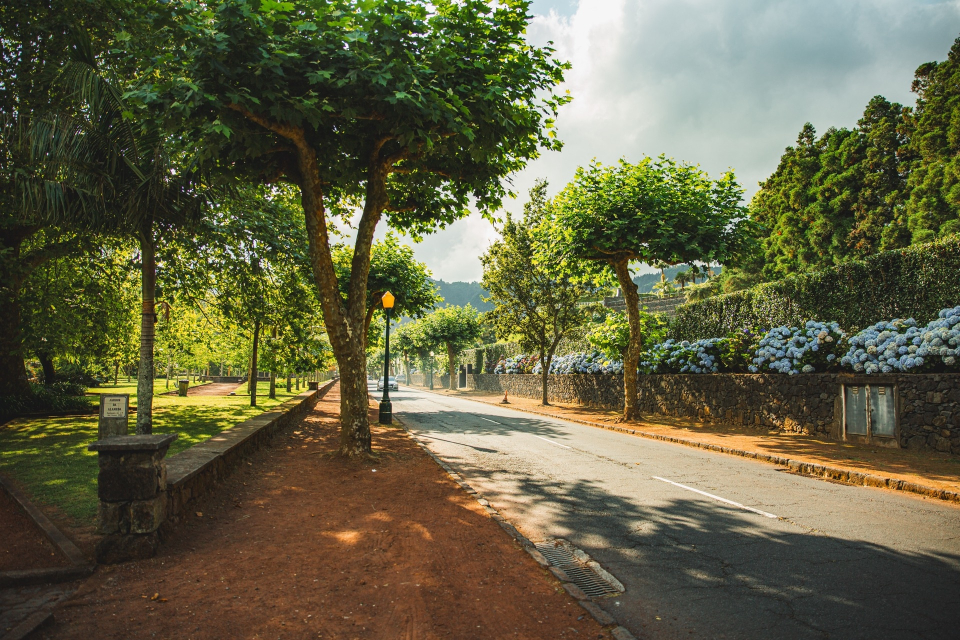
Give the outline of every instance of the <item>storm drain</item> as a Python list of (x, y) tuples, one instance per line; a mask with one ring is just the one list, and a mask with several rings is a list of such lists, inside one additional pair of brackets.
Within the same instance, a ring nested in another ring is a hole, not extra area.
[(554, 566), (564, 571), (575, 585), (579, 587), (588, 597), (597, 598), (619, 595), (624, 589), (623, 585), (584, 552), (564, 540), (556, 539), (535, 543), (536, 549)]

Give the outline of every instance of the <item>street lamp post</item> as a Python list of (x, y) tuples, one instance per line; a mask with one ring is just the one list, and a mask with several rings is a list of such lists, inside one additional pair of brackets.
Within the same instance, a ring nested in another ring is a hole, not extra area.
[(430, 367), (429, 382), (429, 386), (430, 390), (434, 390), (433, 371), (433, 366), (434, 362), (433, 360), (435, 355), (433, 351), (430, 351), (429, 356), (430, 354)]
[(392, 424), (392, 404), (389, 397), (389, 371), (390, 353), (389, 348), (390, 316), (395, 300), (394, 296), (388, 291), (383, 294), (381, 301), (385, 310), (386, 316), (385, 350), (384, 359), (384, 382), (383, 395), (379, 405), (379, 420), (380, 424)]

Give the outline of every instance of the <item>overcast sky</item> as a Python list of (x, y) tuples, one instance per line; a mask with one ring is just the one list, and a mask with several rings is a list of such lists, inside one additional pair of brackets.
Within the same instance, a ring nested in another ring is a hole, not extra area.
[[(569, 89), (575, 100), (561, 110), (557, 132), (566, 145), (561, 153), (548, 153), (514, 178), (514, 190), (524, 195), (538, 176), (549, 180), (551, 196), (572, 179), (575, 169), (595, 158), (608, 164), (622, 157), (630, 161), (661, 154), (699, 164), (713, 176), (732, 167), (749, 197), (774, 169), (785, 147), (793, 143), (802, 125), (809, 120), (820, 133), (830, 127), (853, 127), (874, 94), (912, 106), (911, 82), (915, 68), (925, 61), (943, 60), (960, 31), (960, 0), (533, 0), (529, 40), (538, 45), (554, 40), (558, 57), (573, 63), (563, 89)], [(436, 278), (447, 280), (479, 280), (482, 272), (478, 257), (497, 236), (491, 224), (474, 215), (413, 245), (417, 258), (428, 265)], [(506, 203), (510, 211), (521, 211), (523, 198)]]

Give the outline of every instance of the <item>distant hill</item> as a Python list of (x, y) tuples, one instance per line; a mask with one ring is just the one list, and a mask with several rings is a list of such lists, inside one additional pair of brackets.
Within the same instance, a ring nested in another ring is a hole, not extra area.
[(446, 304), (457, 306), (463, 306), (469, 304), (479, 311), (488, 311), (493, 309), (493, 303), (484, 302), (481, 298), (489, 295), (478, 282), (446, 282), (442, 280), (433, 280)]

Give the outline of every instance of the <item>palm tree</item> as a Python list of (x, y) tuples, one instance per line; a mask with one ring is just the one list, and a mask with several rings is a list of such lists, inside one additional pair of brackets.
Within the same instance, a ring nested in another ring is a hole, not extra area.
[[(99, 67), (87, 33), (77, 30), (72, 58), (64, 67), (60, 82), (83, 106), (76, 118), (55, 118), (46, 124), (48, 135), (37, 138), (42, 142), (37, 151), (58, 168), (64, 190), (84, 195), (72, 206), (47, 207), (47, 222), (68, 223), (76, 227), (133, 237), (139, 244), (141, 261), (141, 336), (138, 386), (137, 434), (152, 433), (152, 412), (156, 310), (156, 233), (158, 227), (188, 224), (198, 219), (205, 200), (198, 176), (192, 171), (183, 171), (173, 160), (169, 140), (162, 135), (159, 123), (149, 121), (135, 122), (124, 116), (132, 111), (124, 103), (119, 81)], [(70, 137), (69, 153), (60, 153), (55, 150), (66, 146), (61, 137)]]
[(672, 282), (663, 279), (653, 285), (653, 289), (657, 294), (661, 298), (667, 295), (673, 294), (675, 291), (675, 289)]
[(681, 270), (675, 274), (674, 278), (674, 282), (680, 285), (681, 293), (684, 289), (685, 285), (690, 283), (694, 281), (693, 273), (689, 270)]

